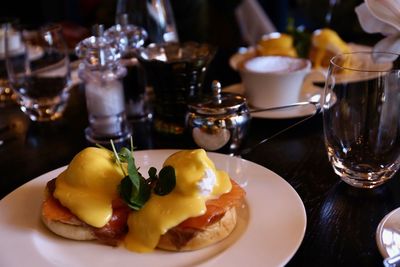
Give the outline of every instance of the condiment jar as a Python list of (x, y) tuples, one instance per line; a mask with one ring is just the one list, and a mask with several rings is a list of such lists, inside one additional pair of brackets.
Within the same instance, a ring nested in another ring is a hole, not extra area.
[(195, 143), (200, 147), (210, 151), (215, 151), (228, 154), (234, 154), (238, 151), (242, 141), (247, 132), (251, 117), (244, 97), (240, 95), (231, 93), (221, 92), (221, 85), (217, 80), (212, 83), (213, 97), (203, 102), (189, 104), (186, 119), (187, 127)]
[(103, 36), (104, 29), (102, 25), (95, 26), (95, 35), (83, 40), (77, 46), (75, 50), (77, 55), (81, 60), (78, 71), (79, 77), (83, 80), (85, 87), (85, 92), (89, 121), (89, 126), (85, 131), (86, 140), (93, 143), (109, 144), (111, 138), (115, 143), (126, 141), (131, 135), (131, 130), (127, 123), (125, 112), (124, 93), (121, 79), (126, 75), (126, 68), (120, 64), (120, 59), (121, 55), (118, 46), (113, 39), (110, 39)]
[(121, 63), (127, 70), (127, 74), (123, 79), (125, 99), (125, 108), (128, 119), (131, 122), (150, 120), (152, 117), (151, 103), (149, 100), (150, 97), (146, 89), (146, 85), (145, 72), (143, 68), (139, 63), (137, 59), (137, 50), (144, 45), (147, 39), (147, 32), (141, 27), (128, 23), (128, 14), (122, 14), (117, 17), (117, 24), (105, 31), (104, 36), (107, 38), (115, 40), (119, 47), (121, 54)]

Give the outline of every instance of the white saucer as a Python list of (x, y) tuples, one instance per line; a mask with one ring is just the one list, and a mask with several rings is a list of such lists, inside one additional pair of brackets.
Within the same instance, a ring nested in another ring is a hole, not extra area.
[(376, 240), (379, 250), (381, 254), (384, 258), (391, 257), (400, 254), (400, 208), (397, 208), (385, 216), (379, 224), (377, 228), (376, 235)]
[[(254, 113), (252, 115), (253, 118), (274, 119), (287, 119), (305, 117), (314, 114), (316, 110), (314, 106), (310, 104), (310, 105), (295, 107), (273, 111), (269, 111)], [(302, 88), (298, 102), (304, 101), (308, 101), (312, 97), (316, 95), (320, 95), (323, 93), (323, 89), (312, 85), (309, 83), (305, 83)], [(222, 88), (222, 91), (226, 92), (237, 93), (243, 95), (245, 90), (241, 83), (238, 83)]]

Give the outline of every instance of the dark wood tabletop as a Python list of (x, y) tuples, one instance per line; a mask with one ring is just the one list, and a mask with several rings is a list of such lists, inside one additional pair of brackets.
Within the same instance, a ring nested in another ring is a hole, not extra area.
[[(275, 172), (286, 180), (297, 192), (304, 203), (307, 216), (307, 226), (305, 236), (299, 249), (286, 266), (382, 266), (382, 257), (378, 250), (375, 239), (376, 228), (381, 219), (392, 210), (400, 206), (400, 184), (398, 175), (385, 184), (375, 189), (358, 189), (341, 182), (329, 163), (324, 144), (321, 114), (312, 118), (257, 147), (243, 157)], [(63, 118), (58, 121), (49, 123), (33, 123), (14, 105), (0, 108), (0, 139), (5, 141), (0, 147), (0, 199), (30, 180), (49, 171), (68, 164), (74, 155), (89, 144), (84, 138), (84, 128), (88, 125), (83, 86), (75, 86), (71, 91), (71, 98)], [(172, 148), (194, 148), (194, 144), (186, 137), (170, 137), (157, 134), (149, 123), (133, 123), (134, 142), (137, 149)], [(242, 147), (249, 147), (301, 119), (274, 120), (253, 118), (248, 135)], [(238, 75), (229, 68), (227, 61), (230, 53), (217, 56), (217, 61), (210, 68), (209, 79), (219, 79), (225, 86), (239, 81)]]

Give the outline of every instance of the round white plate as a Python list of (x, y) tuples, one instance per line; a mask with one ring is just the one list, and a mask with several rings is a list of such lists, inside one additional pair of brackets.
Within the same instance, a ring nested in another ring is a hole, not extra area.
[[(245, 61), (257, 56), (257, 52), (255, 47), (247, 47), (249, 48), (242, 47), (239, 51), (231, 56), (229, 60), (229, 64), (231, 68), (237, 71), (239, 68), (243, 63)], [(371, 51), (372, 47), (363, 45), (360, 44), (348, 43), (351, 52), (367, 51)], [(322, 80), (317, 80), (320, 81)]]
[[(306, 215), (303, 203), (293, 188), (283, 179), (271, 171), (257, 164), (238, 158), (216, 153), (208, 153), (218, 168), (226, 170), (230, 176), (244, 186), (247, 194), (244, 207), (239, 210), (237, 227), (229, 237), (221, 242), (201, 250), (190, 252), (169, 252), (156, 250), (152, 253), (142, 254), (131, 252), (122, 246), (115, 248), (94, 242), (73, 241), (59, 237), (49, 232), (40, 221), (40, 207), (46, 182), (58, 175), (65, 167), (47, 173), (27, 183), (14, 191), (0, 201), (0, 234), (2, 242), (0, 242), (0, 266), (39, 266), (43, 267), (54, 266), (88, 266), (105, 267), (116, 266), (120, 267), (129, 266), (194, 266), (283, 266), (289, 261), (299, 247), (304, 236), (306, 225)], [(164, 161), (174, 150), (150, 150), (135, 152), (136, 163), (145, 174), (149, 167), (153, 166), (159, 169)]]
[(381, 254), (384, 258), (391, 257), (395, 256), (400, 254), (400, 208), (397, 208), (385, 216), (379, 224), (377, 229), (376, 236), (376, 240), (379, 250)]
[[(301, 106), (271, 111), (266, 111), (262, 112), (252, 113), (251, 116), (255, 118), (272, 119), (285, 119), (298, 118), (308, 116), (314, 114), (316, 110), (314, 106), (310, 104), (310, 105)], [(322, 94), (324, 89), (314, 86), (306, 81), (301, 89), (300, 96), (297, 102), (307, 101), (311, 98), (317, 95), (322, 96)], [(240, 83), (234, 84), (223, 88), (222, 91), (227, 92), (237, 93), (243, 95), (245, 94), (245, 90), (244, 86)], [(322, 98), (321, 96), (321, 102)]]

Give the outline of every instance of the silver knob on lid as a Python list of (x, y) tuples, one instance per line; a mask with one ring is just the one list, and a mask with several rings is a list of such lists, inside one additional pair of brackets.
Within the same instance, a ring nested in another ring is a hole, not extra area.
[(212, 90), (214, 98), (213, 100), (215, 104), (221, 104), (222, 102), (221, 98), (221, 94), (222, 90), (220, 82), (218, 80), (214, 80), (212, 83)]

